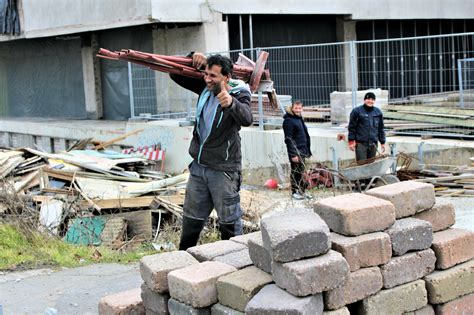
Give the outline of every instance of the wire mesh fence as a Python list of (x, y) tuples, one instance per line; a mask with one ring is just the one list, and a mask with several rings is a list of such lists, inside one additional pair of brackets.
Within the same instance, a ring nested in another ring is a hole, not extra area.
[(470, 58), (466, 59), (458, 59), (458, 72), (459, 82), (460, 100), (460, 104), (461, 108), (465, 108), (474, 109), (474, 58)]
[[(384, 111), (387, 118), (401, 122), (413, 122), (413, 126), (405, 125), (393, 129), (394, 133), (417, 134), (435, 133), (474, 138), (472, 119), (465, 119), (466, 115), (457, 113), (451, 115), (450, 109), (456, 110), (474, 103), (472, 98), (473, 84), (474, 33), (454, 34), (392, 39), (342, 42), (326, 44), (268, 47), (221, 52), (236, 61), (240, 53), (256, 61), (260, 50), (268, 51), (269, 55), (266, 66), (274, 83), (274, 87), (279, 95), (285, 95), (293, 99), (300, 99), (305, 106), (330, 107), (331, 93), (335, 91), (351, 93), (349, 108), (358, 105), (357, 91), (372, 89), (380, 89), (388, 91), (388, 103)], [(131, 72), (133, 88), (131, 92), (132, 114), (136, 116), (145, 113), (159, 117), (191, 117), (194, 113), (194, 107), (178, 112), (160, 110), (156, 95), (160, 93), (155, 86), (153, 71), (138, 70), (139, 66), (134, 65)], [(437, 124), (446, 128), (430, 127), (416, 128), (416, 123), (430, 125)], [(446, 119), (454, 119), (446, 126)], [(449, 117), (456, 114), (461, 117)]]

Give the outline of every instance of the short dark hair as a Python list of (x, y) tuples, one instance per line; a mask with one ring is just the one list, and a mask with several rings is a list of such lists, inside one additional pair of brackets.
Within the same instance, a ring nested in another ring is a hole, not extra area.
[(303, 105), (303, 102), (301, 100), (297, 99), (298, 100), (293, 101), (292, 106), (291, 104), (292, 107), (297, 104)]
[(218, 54), (214, 54), (207, 58), (207, 65), (210, 69), (213, 65), (221, 66), (221, 73), (225, 76), (230, 75), (228, 74), (232, 75), (233, 67), (233, 63), (230, 58)]

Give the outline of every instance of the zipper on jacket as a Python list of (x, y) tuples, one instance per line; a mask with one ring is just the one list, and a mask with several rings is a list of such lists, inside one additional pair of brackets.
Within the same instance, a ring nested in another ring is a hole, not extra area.
[[(204, 140), (200, 146), (198, 157), (198, 162), (200, 165), (200, 159), (202, 152), (203, 147), (205, 143), (210, 135), (212, 131), (212, 124), (208, 134), (206, 138)], [(214, 119), (216, 115), (217, 109), (220, 105), (218, 105), (214, 110), (213, 119)], [(198, 131), (199, 130), (199, 126), (197, 126)], [(222, 115), (222, 112), (221, 113)]]
[(223, 111), (221, 111), (220, 117), (217, 124), (216, 129), (219, 128), (221, 122), (223, 117)]
[(230, 140), (228, 140), (227, 143), (226, 156), (225, 161), (227, 161), (229, 157)]

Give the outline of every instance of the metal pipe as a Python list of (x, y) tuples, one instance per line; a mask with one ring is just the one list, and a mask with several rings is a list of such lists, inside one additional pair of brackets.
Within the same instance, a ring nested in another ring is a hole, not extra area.
[(240, 45), (241, 53), (243, 53), (243, 31), (242, 20), (242, 16), (243, 15), (239, 14), (239, 31)]
[(253, 25), (252, 16), (253, 15), (249, 14), (249, 37), (251, 53), (251, 59), (254, 59), (253, 42)]

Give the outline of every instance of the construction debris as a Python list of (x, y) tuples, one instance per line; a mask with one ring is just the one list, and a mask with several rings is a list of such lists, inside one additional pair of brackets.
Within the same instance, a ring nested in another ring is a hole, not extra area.
[[(28, 229), (40, 230), (62, 238), (66, 241), (74, 244), (93, 245), (103, 244), (118, 249), (129, 240), (139, 241), (156, 239), (163, 222), (179, 226), (182, 216), (188, 173), (171, 176), (155, 169), (162, 169), (163, 160), (159, 161), (142, 150), (128, 149), (123, 153), (102, 149), (115, 140), (99, 143), (89, 138), (75, 144), (68, 151), (57, 153), (48, 153), (30, 148), (24, 148), (12, 150), (6, 149), (0, 150), (0, 222), (9, 222), (21, 218), (27, 220)], [(270, 200), (258, 200), (258, 196), (248, 192), (242, 194), (242, 204), (256, 208), (271, 207)], [(250, 211), (244, 218), (244, 225), (249, 229), (256, 229), (259, 217), (258, 212)], [(213, 212), (210, 219), (217, 220), (217, 215)], [(138, 130), (124, 136), (142, 131)]]

